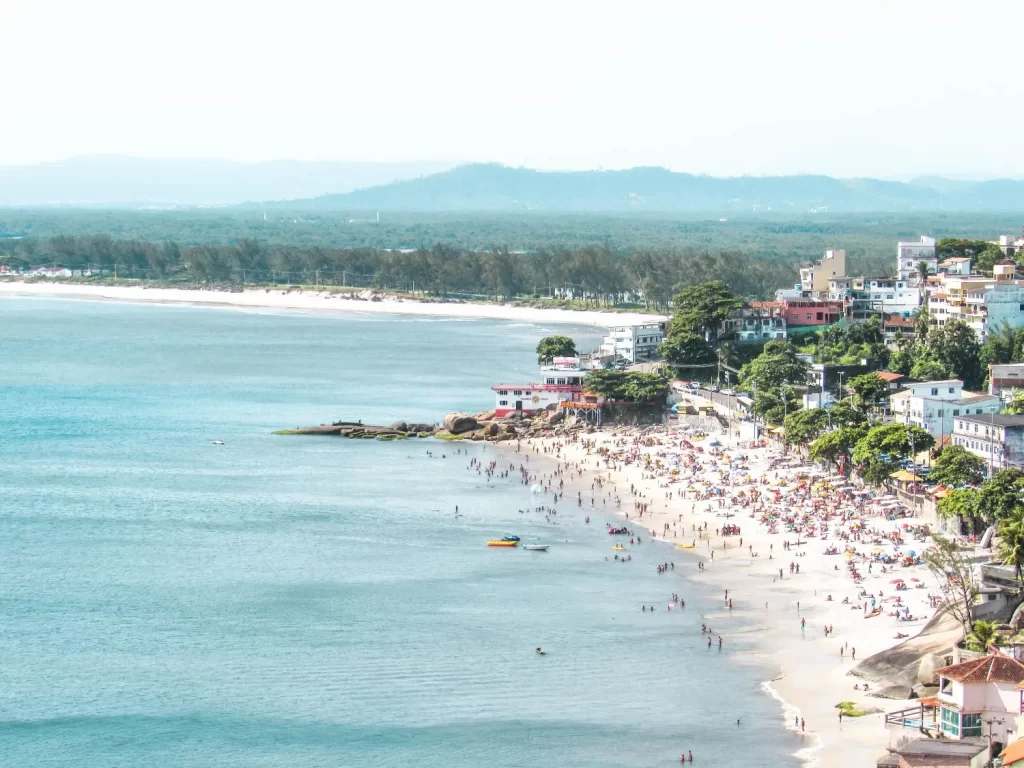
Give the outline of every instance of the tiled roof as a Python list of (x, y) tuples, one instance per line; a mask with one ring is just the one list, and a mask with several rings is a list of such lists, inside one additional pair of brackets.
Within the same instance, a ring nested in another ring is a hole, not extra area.
[(989, 682), (1021, 684), (1024, 680), (1024, 664), (997, 651), (993, 650), (989, 655), (978, 659), (974, 659), (938, 669), (936, 675), (963, 683), (974, 683)]
[(1011, 766), (1018, 761), (1024, 760), (1024, 739), (1020, 739), (1007, 746), (1000, 755), (1003, 761), (1003, 765)]
[(899, 380), (905, 378), (904, 375), (896, 373), (884, 371), (879, 371), (875, 373), (881, 380), (888, 382), (894, 382)]

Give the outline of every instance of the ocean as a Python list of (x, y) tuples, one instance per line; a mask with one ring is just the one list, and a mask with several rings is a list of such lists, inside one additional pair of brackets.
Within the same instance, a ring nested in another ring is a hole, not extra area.
[[(491, 408), (493, 382), (536, 377), (536, 340), (552, 332), (567, 333), (589, 348), (600, 338), (597, 329), (496, 321), (348, 314), (334, 316), (21, 298), (0, 302), (0, 766), (287, 767), (342, 766), (442, 768), (599, 766), (637, 768), (669, 765), (689, 749), (700, 766), (797, 765), (794, 736), (783, 729), (783, 711), (760, 687), (775, 671), (758, 663), (757, 632), (730, 623), (723, 652), (705, 649), (700, 622), (724, 623), (721, 597), (687, 580), (682, 561), (666, 576), (654, 571), (673, 551), (646, 542), (627, 564), (611, 561), (606, 509), (560, 508), (556, 524), (526, 510), (542, 502), (514, 477), (489, 480), (468, 468), (470, 458), (508, 463), (492, 446), (425, 440), (386, 442), (272, 435), (273, 430), (342, 419), (438, 421), (448, 410)], [(510, 533), (551, 543), (548, 553), (487, 549), (484, 541)], [(672, 591), (687, 599), (686, 610), (663, 610)]]

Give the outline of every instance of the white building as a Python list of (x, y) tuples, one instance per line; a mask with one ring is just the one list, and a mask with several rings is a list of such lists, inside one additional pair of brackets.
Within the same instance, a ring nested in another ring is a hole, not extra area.
[(603, 340), (600, 350), (601, 357), (621, 357), (632, 363), (651, 360), (657, 358), (658, 348), (664, 341), (665, 322), (656, 322), (638, 325), (610, 327), (608, 333)]
[(1006, 364), (988, 364), (989, 394), (1001, 397), (1004, 401), (1008, 401), (1012, 394), (1024, 393), (1024, 363), (1010, 363)]
[(897, 275), (900, 280), (915, 280), (918, 273), (918, 264), (924, 261), (928, 266), (928, 271), (934, 274), (937, 270), (938, 259), (936, 253), (936, 239), (922, 235), (918, 242), (897, 242)]
[(1003, 252), (1006, 258), (1012, 259), (1014, 255), (1024, 251), (1024, 230), (1019, 237), (1011, 235), (1000, 235), (995, 243)]
[(1024, 664), (994, 649), (989, 655), (935, 670), (940, 683), (937, 698), (937, 724), (945, 738), (956, 740), (989, 738), (996, 744), (1005, 745), (1013, 741), (1017, 732), (1017, 718), (1024, 709), (1024, 695), (1018, 686), (1024, 679)]
[(580, 366), (579, 358), (555, 357), (550, 365), (541, 366), (541, 382), (513, 384), (497, 384), (491, 388), (495, 393), (495, 417), (501, 418), (515, 412), (527, 414), (546, 409), (563, 401), (577, 401), (582, 397), (583, 379), (588, 372)]
[(939, 263), (938, 266), (939, 272), (951, 276), (970, 276), (972, 269), (972, 260), (968, 257), (951, 257)]
[(952, 319), (961, 320), (974, 330), (980, 341), (984, 343), (989, 329), (999, 327), (1005, 322), (1012, 327), (1024, 326), (1024, 281), (1015, 279), (1016, 265), (1011, 262), (995, 264), (993, 277), (979, 276), (962, 277), (948, 274), (943, 276), (939, 284), (931, 289), (928, 303), (930, 323), (935, 326), (943, 326)]
[(919, 382), (907, 384), (904, 390), (890, 396), (890, 410), (894, 421), (906, 423), (920, 427), (936, 438), (953, 433), (954, 417), (997, 413), (1003, 408), (1000, 398), (984, 393), (964, 392), (962, 380), (953, 379), (949, 380)]
[(1020, 467), (1024, 461), (1024, 415), (1003, 415), (1002, 414), (961, 416), (955, 419), (952, 438), (953, 444), (961, 446), (984, 460), (993, 472), (1009, 467)]
[(814, 294), (820, 294), (828, 291), (828, 281), (832, 278), (846, 276), (846, 251), (842, 249), (826, 250), (824, 258), (814, 265), (800, 269), (802, 291)]

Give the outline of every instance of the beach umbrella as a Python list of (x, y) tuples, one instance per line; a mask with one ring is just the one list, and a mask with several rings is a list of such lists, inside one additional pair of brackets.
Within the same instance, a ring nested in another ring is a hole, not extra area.
[(899, 583), (903, 583), (905, 581), (901, 578), (896, 578), (898, 579), (894, 579), (889, 583), (895, 584)]

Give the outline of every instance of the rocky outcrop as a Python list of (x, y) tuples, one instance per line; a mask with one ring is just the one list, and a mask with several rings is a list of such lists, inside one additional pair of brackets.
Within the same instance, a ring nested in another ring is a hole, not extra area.
[(459, 412), (454, 412), (446, 415), (443, 422), (445, 430), (456, 435), (473, 431), (479, 427), (479, 423), (476, 418), (467, 414)]

